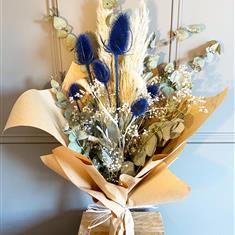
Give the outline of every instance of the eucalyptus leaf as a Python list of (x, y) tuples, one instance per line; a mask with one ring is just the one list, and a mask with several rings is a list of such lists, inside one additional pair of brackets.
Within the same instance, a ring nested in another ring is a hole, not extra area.
[(186, 30), (188, 29), (184, 28), (180, 28), (176, 30), (175, 33), (177, 40), (182, 41), (186, 40), (187, 39), (191, 36), (191, 33)]
[(169, 39), (162, 39), (158, 41), (156, 45), (157, 47), (158, 48), (159, 48), (169, 45), (170, 41)]
[(56, 95), (58, 101), (63, 101), (67, 99), (64, 93), (62, 92), (57, 92)]
[(171, 125), (173, 124), (169, 123), (168, 122), (168, 126), (167, 124), (164, 128), (163, 127), (161, 131), (162, 135), (162, 139), (163, 141), (162, 145), (166, 145), (165, 144), (169, 139), (170, 141), (171, 135)]
[(103, 1), (103, 5), (104, 9), (109, 9), (110, 10), (117, 7), (118, 5), (118, 1), (116, 0), (101, 0)]
[(83, 154), (85, 156), (88, 158), (89, 158), (90, 150), (91, 149), (87, 149)]
[(83, 140), (88, 139), (89, 135), (84, 131), (82, 130), (80, 130), (76, 132), (77, 140)]
[(74, 50), (76, 44), (76, 40), (77, 38), (74, 34), (70, 33), (70, 35), (69, 33), (65, 40), (65, 45), (66, 49), (70, 51)]
[(149, 73), (144, 74), (144, 80), (147, 81), (153, 77), (153, 73), (151, 72), (147, 72)]
[(166, 64), (165, 68), (164, 69), (165, 72), (169, 73), (169, 74), (174, 72), (175, 66), (173, 62)]
[(109, 120), (106, 124), (107, 128), (107, 132), (108, 138), (112, 141), (110, 142), (117, 143), (118, 143), (120, 139), (120, 131), (114, 123), (110, 121)]
[(93, 165), (97, 168), (96, 169), (100, 170), (102, 167), (103, 167), (101, 162), (100, 159), (99, 159), (96, 157), (95, 156), (92, 160)]
[(192, 24), (194, 25), (190, 25), (186, 26), (186, 28), (189, 32), (194, 33), (200, 33), (206, 29), (206, 26), (203, 24)]
[(72, 132), (72, 130), (70, 128), (68, 123), (67, 122), (63, 129), (63, 132), (67, 135), (71, 134)]
[(163, 94), (167, 97), (169, 97), (174, 93), (174, 89), (167, 84), (166, 83), (162, 83), (164, 84), (161, 84), (159, 89), (160, 89)]
[(158, 122), (156, 122), (152, 124), (148, 127), (149, 132), (154, 132), (154, 130), (155, 130), (162, 124)]
[(67, 100), (64, 100), (60, 101), (56, 101), (56, 106), (62, 109), (66, 109), (68, 105), (68, 104)]
[(97, 125), (96, 128), (101, 134), (103, 138), (100, 138), (100, 141), (102, 145), (106, 146), (110, 146), (110, 141), (108, 137), (105, 132), (101, 129), (102, 128)]
[(181, 76), (181, 73), (177, 70), (175, 71), (168, 77), (169, 79), (172, 83), (176, 83), (180, 80)]
[(67, 33), (71, 33), (73, 29), (74, 28), (70, 25), (67, 25), (65, 29), (64, 29)]
[(104, 147), (110, 149), (108, 148), (112, 148), (112, 144), (106, 139), (102, 138), (99, 138), (99, 141), (100, 145)]
[(158, 146), (162, 146), (161, 145), (163, 138), (163, 134), (161, 130), (158, 130), (155, 134), (158, 140)]
[(57, 90), (60, 88), (60, 85), (56, 80), (52, 79), (50, 83), (51, 83), (51, 87)]
[(63, 131), (68, 131), (70, 128), (68, 123), (67, 122), (64, 126)]
[(53, 22), (54, 28), (58, 30), (62, 30), (62, 29), (66, 28), (67, 24), (67, 22), (64, 18), (60, 17), (54, 16)]
[(72, 116), (73, 111), (71, 107), (68, 107), (64, 112), (64, 116), (67, 120), (68, 119)]
[(144, 166), (145, 164), (146, 158), (146, 154), (145, 150), (141, 150), (143, 151), (139, 152), (132, 157), (133, 163), (137, 166)]
[(111, 157), (107, 151), (108, 150), (102, 149), (102, 156), (100, 160), (103, 162), (106, 167), (110, 167), (113, 162), (111, 158)]
[(72, 142), (76, 142), (77, 136), (76, 137), (75, 132), (74, 134), (73, 132), (69, 134), (69, 141)]
[(160, 58), (160, 56), (158, 55), (149, 55), (151, 56), (147, 56), (145, 60), (145, 64), (149, 70), (151, 70), (155, 69), (158, 65)]
[(135, 166), (133, 162), (129, 161), (124, 161), (126, 162), (123, 162), (121, 170), (121, 174), (126, 174), (131, 176), (135, 176)]
[(153, 156), (154, 152), (155, 153), (157, 146), (157, 141), (158, 143), (156, 135), (153, 135), (148, 141), (145, 147), (145, 151), (146, 153), (149, 157)]
[(51, 15), (45, 15), (44, 17), (43, 15), (43, 20), (44, 20), (48, 22), (52, 22), (52, 21), (54, 17)]
[(68, 32), (64, 30), (57, 30), (56, 33), (58, 38), (66, 38), (68, 34)]
[(173, 139), (178, 138), (184, 130), (185, 128), (184, 123), (183, 125), (183, 120), (179, 119), (178, 118), (175, 122), (175, 123), (171, 128), (170, 134), (170, 138)]
[(210, 52), (221, 54), (221, 45), (217, 42), (216, 42), (208, 48)]
[(155, 49), (156, 48), (156, 44), (157, 40), (156, 34), (154, 31), (149, 37), (149, 43), (148, 48), (151, 49)]
[(195, 66), (199, 66), (201, 69), (204, 68), (205, 64), (205, 59), (201, 57), (195, 57), (193, 61), (193, 63)]
[(69, 142), (68, 148), (78, 153), (81, 153), (82, 152), (82, 148), (78, 145), (79, 144), (75, 142), (71, 142), (70, 144)]

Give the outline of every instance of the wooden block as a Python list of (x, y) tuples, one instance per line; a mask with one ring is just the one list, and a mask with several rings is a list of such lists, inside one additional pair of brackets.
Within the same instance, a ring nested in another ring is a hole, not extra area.
[[(164, 235), (164, 227), (162, 217), (160, 213), (161, 212), (132, 212), (133, 220), (134, 218), (135, 228), (135, 234), (138, 235)], [(88, 212), (84, 212), (82, 218), (78, 235), (84, 235), (88, 234), (93, 235), (108, 235), (109, 233), (109, 226), (110, 222), (108, 221), (107, 221), (103, 224), (93, 229), (89, 232), (87, 228), (91, 222), (93, 220), (96, 218), (97, 214)]]

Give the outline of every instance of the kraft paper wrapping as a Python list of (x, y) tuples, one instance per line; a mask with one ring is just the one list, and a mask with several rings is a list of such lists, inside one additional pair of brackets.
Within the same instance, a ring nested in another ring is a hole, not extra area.
[[(54, 98), (51, 90), (45, 90), (41, 91), (35, 90), (30, 90), (21, 95), (15, 104), (6, 125), (5, 130), (17, 126), (28, 126), (37, 128), (47, 132), (60, 142), (62, 146), (53, 150), (52, 154), (40, 157), (44, 164), (63, 177), (71, 182), (97, 200), (112, 212), (111, 225), (110, 234), (126, 234), (130, 235), (134, 234), (134, 223), (130, 212), (127, 206), (139, 206), (159, 204), (183, 199), (190, 191), (190, 187), (178, 178), (167, 169), (170, 164), (174, 161), (183, 150), (185, 146), (185, 142), (206, 120), (220, 104), (223, 100), (227, 92), (227, 89), (216, 96), (206, 98), (206, 106), (209, 113), (202, 113), (198, 111), (197, 105), (193, 105), (185, 118), (185, 130), (180, 137), (172, 141), (166, 146), (161, 154), (153, 156), (143, 169), (140, 171), (136, 177), (125, 175), (120, 175), (120, 185), (115, 185), (107, 182), (86, 157), (72, 151), (66, 147), (67, 138), (62, 131), (62, 129), (66, 121), (64, 118), (60, 109), (56, 107)], [(86, 86), (84, 79), (85, 75), (79, 66), (73, 62), (62, 86), (65, 91), (69, 88), (70, 84), (76, 81), (82, 85)]]

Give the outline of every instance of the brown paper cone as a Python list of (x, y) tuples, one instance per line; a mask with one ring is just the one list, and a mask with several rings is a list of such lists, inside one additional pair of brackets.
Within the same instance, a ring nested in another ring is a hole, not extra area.
[[(185, 142), (206, 120), (210, 116), (223, 100), (227, 93), (227, 89), (214, 97), (210, 97), (206, 98), (206, 106), (208, 110), (207, 114), (199, 112), (197, 104), (193, 104), (189, 112), (185, 118), (185, 129), (181, 136), (176, 139), (171, 141), (164, 149), (162, 153), (154, 156), (136, 177), (121, 175), (120, 180), (122, 186), (109, 183), (103, 177), (95, 168), (87, 158), (70, 150), (66, 146), (67, 142), (67, 138), (62, 131), (62, 129), (66, 122), (62, 114), (60, 109), (56, 107), (53, 95), (50, 90), (39, 91), (35, 90), (30, 90), (26, 92), (18, 99), (13, 108), (5, 128), (6, 129), (18, 126), (28, 126), (37, 128), (47, 132), (56, 138), (63, 146), (54, 149), (52, 154), (41, 157), (44, 164), (59, 174), (96, 199), (111, 211), (114, 224), (121, 218), (120, 226), (114, 226), (117, 232), (121, 232), (124, 227), (126, 231), (133, 231), (132, 224), (132, 218), (129, 212), (126, 208), (126, 205), (135, 206), (165, 203), (181, 199), (189, 193), (190, 189), (188, 185), (183, 182), (170, 172), (167, 168), (178, 156), (184, 148)], [(66, 77), (62, 89), (67, 90), (70, 84), (79, 80), (84, 77), (80, 66), (73, 63)], [(83, 80), (83, 85), (86, 86), (86, 81)]]

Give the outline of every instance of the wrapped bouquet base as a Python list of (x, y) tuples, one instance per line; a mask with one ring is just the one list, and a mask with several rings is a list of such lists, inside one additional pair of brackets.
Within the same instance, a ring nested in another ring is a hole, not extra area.
[[(163, 235), (165, 234), (163, 221), (160, 212), (132, 212), (132, 214), (135, 226), (135, 234), (138, 235)], [(102, 215), (100, 214), (96, 214), (88, 212), (84, 212), (82, 216), (82, 218), (78, 235), (82, 235), (87, 234), (96, 235), (109, 235), (110, 220), (108, 220), (104, 223), (96, 227), (91, 231), (90, 232), (88, 228), (92, 221), (96, 220)]]
[[(192, 105), (189, 111), (184, 118), (185, 128), (184, 132), (177, 138), (169, 142), (160, 154), (156, 154), (148, 161), (140, 172), (134, 177), (125, 174), (121, 174), (118, 186), (107, 181), (99, 172), (88, 158), (67, 148), (67, 138), (62, 130), (66, 122), (59, 108), (54, 104), (55, 100), (51, 90), (37, 91), (39, 90), (31, 90), (24, 93), (18, 100), (13, 108), (5, 128), (6, 129), (18, 126), (29, 126), (38, 128), (47, 132), (53, 136), (60, 142), (62, 146), (52, 150), (52, 153), (41, 157), (43, 163), (82, 190), (86, 192), (98, 202), (98, 204), (109, 210), (109, 218), (111, 219), (110, 234), (114, 234), (119, 235), (123, 234), (134, 235), (134, 222), (129, 207), (141, 207), (172, 202), (185, 198), (190, 191), (190, 187), (168, 170), (169, 165), (176, 159), (183, 150), (187, 140), (202, 124), (213, 112), (223, 100), (228, 91), (225, 90), (216, 96), (205, 98), (205, 105), (208, 111), (207, 113), (203, 113), (198, 110), (197, 104)], [(80, 71), (79, 66), (73, 63), (64, 82), (64, 87), (79, 78)]]

